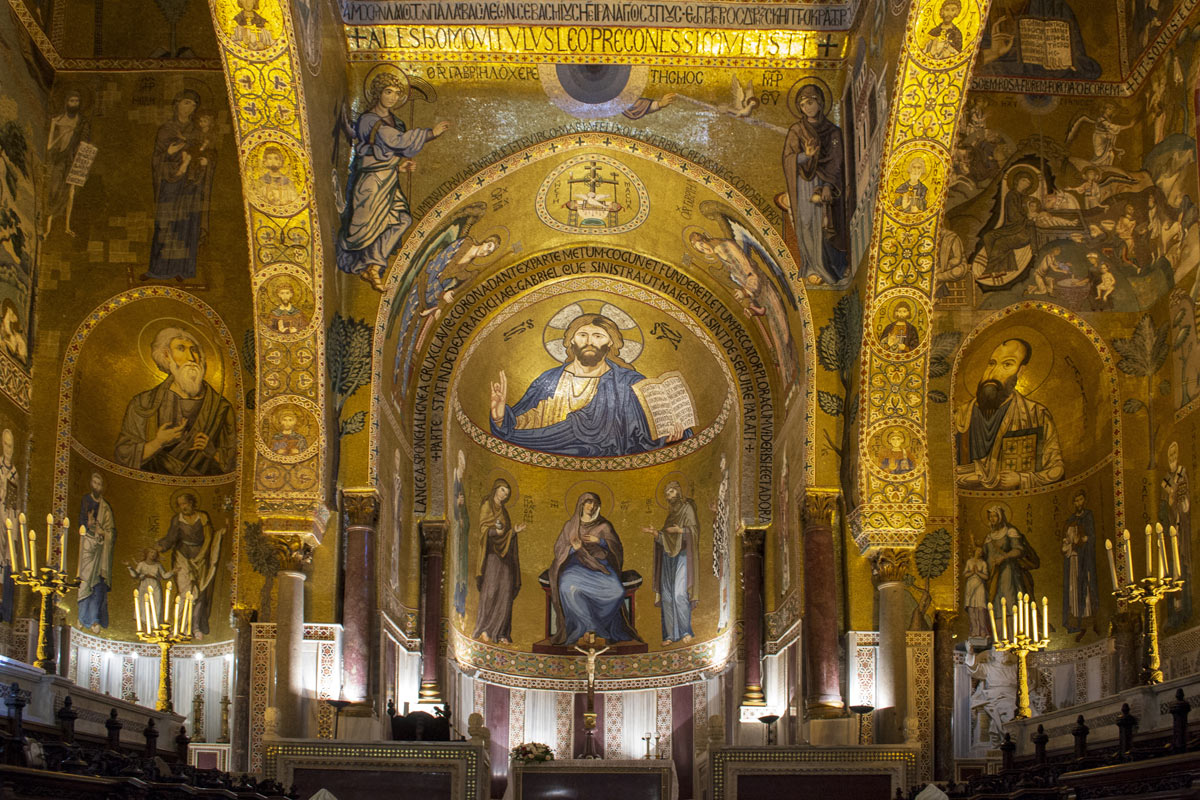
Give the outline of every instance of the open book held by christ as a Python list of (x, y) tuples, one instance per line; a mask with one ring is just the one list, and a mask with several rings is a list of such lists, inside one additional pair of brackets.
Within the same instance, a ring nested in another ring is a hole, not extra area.
[(676, 425), (682, 430), (698, 427), (693, 398), (682, 374), (677, 371), (669, 371), (656, 378), (646, 378), (631, 386), (643, 410), (653, 438), (662, 438)]

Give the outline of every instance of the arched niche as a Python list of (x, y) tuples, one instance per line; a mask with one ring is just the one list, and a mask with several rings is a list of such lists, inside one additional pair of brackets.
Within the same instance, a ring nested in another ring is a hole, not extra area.
[[(1037, 599), (1048, 598), (1053, 647), (1065, 647), (1107, 631), (1110, 614), (1115, 613), (1103, 541), (1125, 526), (1120, 400), (1114, 359), (1098, 334), (1079, 316), (1052, 303), (1028, 302), (1011, 306), (989, 317), (965, 338), (954, 362), (947, 472), (955, 477), (958, 573), (955, 577), (966, 615), (972, 642), (983, 644), (987, 601), (993, 601), (999, 626), (1002, 597), (1010, 607), (1019, 587)], [(984, 384), (991, 378), (1012, 389), (990, 402)], [(984, 410), (993, 401), (1000, 404), (991, 414)], [(1118, 568), (1125, 561), (1118, 547)], [(1018, 547), (1021, 555), (1005, 558)]]
[[(632, 687), (682, 682), (722, 669), (732, 651), (736, 582), (734, 538), (737, 518), (744, 515), (737, 489), (749, 469), (738, 456), (744, 445), (742, 418), (755, 415), (770, 402), (768, 397), (743, 397), (738, 387), (753, 382), (733, 366), (745, 367), (745, 358), (719, 328), (711, 331), (679, 301), (631, 280), (582, 269), (580, 274), (547, 281), (503, 304), (469, 335), (452, 332), (444, 347), (436, 340), (429, 351), (442, 354), (434, 375), (450, 365), (443, 470), (430, 481), (444, 484), (449, 525), (447, 560), (451, 649), (460, 666), (515, 685), (565, 686), (581, 677), (575, 640), (559, 633), (574, 613), (562, 599), (556, 609), (551, 588), (557, 560), (562, 590), (569, 583), (561, 555), (585, 493), (595, 494), (620, 550), (624, 598), (614, 617), (589, 619), (588, 624), (613, 625), (618, 615), (634, 638), (609, 642), (608, 669)], [(508, 381), (507, 404), (515, 406), (526, 392), (558, 382), (564, 335), (578, 318), (585, 325), (598, 315), (615, 322), (624, 345), (622, 362), (648, 380), (675, 379), (687, 385), (697, 419), (687, 438), (634, 452), (611, 449), (600, 455), (572, 455), (576, 444), (525, 446), (500, 432), (491, 423), (490, 392), (502, 368)], [(501, 479), (511, 494), (500, 503), (512, 524), (526, 526), (509, 539), (519, 556), (510, 560), (518, 573), (500, 575), (486, 565), (484, 537), (498, 506), (491, 499)], [(686, 621), (664, 620), (664, 595), (672, 581), (661, 575), (663, 554), (673, 546), (685, 553), (683, 587), (694, 606), (685, 609)], [(674, 513), (695, 520), (695, 530), (679, 544), (668, 541), (657, 554), (653, 529), (666, 529), (673, 508), (666, 488), (674, 481), (691, 512), (679, 507)]]
[[(161, 614), (161, 592), (170, 581), (173, 597), (192, 587), (200, 599), (193, 621), (198, 640), (230, 639), (229, 609), (237, 590), (237, 565), (243, 408), (241, 366), (235, 341), (217, 312), (194, 295), (168, 287), (151, 287), (118, 294), (87, 315), (68, 345), (61, 372), (53, 502), (54, 516), (72, 520), (65, 561), (71, 574), (93, 574), (95, 562), (103, 563), (110, 588), (106, 596), (107, 625), (95, 622), (96, 599), (81, 610), (80, 591), (69, 592), (65, 600), (74, 623), (103, 638), (135, 640), (134, 589), (155, 588)], [(200, 382), (186, 401), (170, 390), (174, 380), (196, 380), (173, 372), (189, 361), (202, 361)], [(111, 535), (111, 553), (97, 536), (79, 536), (78, 526), (103, 503), (108, 508), (96, 514)], [(179, 425), (178, 437), (148, 458), (146, 445), (164, 425)], [(85, 497), (95, 497), (93, 478), (97, 474), (103, 483), (98, 502), (85, 503)]]
[[(711, 310), (731, 308), (748, 340), (742, 350), (763, 363), (775, 399), (771, 424), (781, 424), (786, 414), (800, 420), (804, 454), (792, 468), (812, 483), (815, 415), (804, 413), (815, 390), (815, 344), (810, 309), (791, 253), (768, 219), (733, 186), (696, 163), (647, 142), (615, 134), (585, 133), (549, 139), (504, 157), (456, 187), (448, 187), (411, 230), (389, 270), (375, 326), (370, 427), (370, 481), (376, 485), (390, 477), (392, 456), (400, 450), (407, 465), (415, 450), (412, 402), (416, 402), (418, 375), (433, 328), (455, 303), (445, 293), (461, 298), (478, 286), (490, 286), (529, 254), (554, 254), (559, 260), (576, 247), (575, 261), (614, 261), (622, 269), (702, 299)], [(570, 199), (563, 184), (589, 167), (591, 159), (602, 163), (604, 175), (616, 175), (623, 208), (613, 226), (589, 226), (580, 223), (587, 214), (562, 208)], [(424, 514), (419, 486), (414, 491), (412, 510)], [(706, 252), (696, 246), (697, 233), (709, 238), (712, 247)], [(492, 251), (471, 250), (489, 240), (499, 245)], [(535, 281), (541, 269), (535, 265), (524, 284)], [(758, 514), (747, 521), (766, 522), (769, 518)]]

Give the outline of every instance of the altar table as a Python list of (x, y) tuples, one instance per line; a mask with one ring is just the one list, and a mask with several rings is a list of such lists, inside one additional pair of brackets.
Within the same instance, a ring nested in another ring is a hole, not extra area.
[(519, 762), (512, 763), (509, 782), (504, 796), (505, 800), (612, 800), (678, 800), (678, 783), (673, 759), (563, 759), (527, 765)]

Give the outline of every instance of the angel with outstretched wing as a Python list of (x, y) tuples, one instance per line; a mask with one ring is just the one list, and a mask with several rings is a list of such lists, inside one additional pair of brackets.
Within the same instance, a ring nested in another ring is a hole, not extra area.
[[(794, 309), (798, 308), (797, 301), (788, 284), (782, 268), (756, 237), (726, 207), (706, 200), (701, 206), (701, 214), (722, 223), (728, 238), (714, 238), (701, 231), (695, 231), (689, 237), (689, 242), (696, 251), (707, 258), (716, 258), (722, 263), (724, 276), (728, 279), (734, 295), (742, 305), (746, 315), (765, 323), (764, 333), (774, 347), (777, 363), (781, 366), (785, 380), (789, 382), (795, 379), (798, 362), (795, 345), (789, 328), (785, 300)], [(775, 276), (778, 286), (771, 281), (768, 272)]]
[[(403, 303), (394, 305), (389, 322), (390, 327), (399, 312), (400, 320), (394, 380), (406, 384), (413, 355), (444, 308), (454, 301), (454, 291), (476, 273), (475, 261), (492, 255), (500, 245), (500, 237), (494, 234), (476, 242), (469, 234), (471, 228), (486, 212), (486, 204), (476, 201), (464, 207), (448, 222), (440, 228), (416, 251), (401, 281), (396, 297), (403, 298)], [(417, 319), (425, 320), (415, 342), (407, 342)]]
[(1132, 123), (1123, 125), (1115, 121), (1116, 106), (1111, 103), (1106, 103), (1098, 116), (1094, 118), (1086, 114), (1081, 114), (1075, 118), (1069, 127), (1065, 143), (1069, 146), (1084, 124), (1089, 123), (1093, 126), (1091, 163), (1100, 166), (1111, 166), (1124, 151), (1116, 146), (1117, 137), (1123, 131), (1132, 127)]

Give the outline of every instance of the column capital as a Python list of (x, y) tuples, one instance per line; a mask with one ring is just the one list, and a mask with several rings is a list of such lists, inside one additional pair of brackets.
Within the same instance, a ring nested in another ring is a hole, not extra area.
[(805, 490), (803, 508), (802, 506), (803, 523), (805, 527), (825, 526), (832, 527), (838, 513), (840, 497), (840, 491), (833, 489), (822, 489), (810, 488)]
[(872, 579), (877, 588), (887, 584), (903, 582), (911, 564), (911, 551), (907, 549), (895, 548), (878, 548), (872, 557)]
[(743, 540), (744, 546), (748, 552), (752, 552), (761, 555), (763, 550), (767, 527), (746, 527), (741, 533)]
[(235, 604), (231, 610), (230, 615), (233, 626), (238, 628), (249, 625), (257, 620), (258, 610), (254, 608), (240, 604)]
[(362, 488), (360, 489), (343, 489), (342, 494), (342, 501), (343, 523), (345, 528), (368, 528), (373, 530), (377, 527), (380, 508), (380, 499), (377, 491), (372, 488)]
[(448, 525), (445, 519), (434, 519), (430, 520), (422, 520), (419, 527), (423, 545), (422, 557), (435, 556), (439, 557), (443, 556)]
[(294, 534), (288, 535), (275, 534), (269, 538), (279, 560), (279, 567), (281, 571), (303, 572), (304, 568), (311, 564), (314, 551), (314, 546), (303, 536)]

